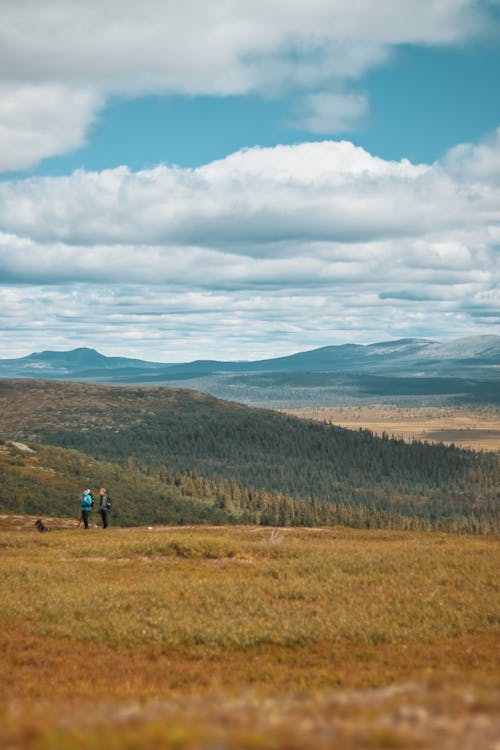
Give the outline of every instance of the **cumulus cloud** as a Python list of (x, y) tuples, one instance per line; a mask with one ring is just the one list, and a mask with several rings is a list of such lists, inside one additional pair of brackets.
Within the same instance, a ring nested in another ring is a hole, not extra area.
[(394, 47), (403, 44), (454, 44), (477, 35), (488, 27), (489, 3), (484, 0), (377, 0), (312, 0), (308, 2), (284, 0), (236, 0), (212, 3), (205, 0), (119, 0), (43, 0), (3, 0), (0, 33), (0, 80), (9, 101), (2, 106), (6, 121), (1, 136), (4, 153), (11, 152), (0, 164), (0, 169), (26, 168), (41, 158), (79, 146), (100, 107), (109, 95), (136, 96), (147, 94), (230, 95), (253, 93), (271, 96), (293, 91), (306, 97), (301, 121), (314, 132), (332, 132), (352, 126), (366, 111), (364, 95), (354, 90), (336, 95), (339, 85), (350, 85), (369, 68), (384, 62)]
[[(349, 142), (327, 142), (249, 149), (196, 169), (159, 167), (133, 174), (126, 166), (97, 173), (76, 172), (70, 177), (32, 179), (0, 183), (0, 223), (6, 232), (42, 243), (59, 243), (92, 248), (102, 246), (159, 246), (158, 254), (176, 253), (178, 248), (196, 248), (256, 258), (301, 257), (304, 244), (319, 243), (339, 244), (416, 239), (425, 235), (441, 242), (441, 256), (445, 255), (442, 234), (454, 244), (463, 232), (475, 230), (475, 241), (489, 242), (486, 232), (496, 232), (500, 215), (500, 187), (490, 182), (476, 182), (472, 192), (457, 171), (456, 159), (451, 173), (444, 164), (414, 165), (406, 160), (395, 162), (383, 161)], [(474, 161), (468, 159), (463, 169), (474, 170)]]
[[(438, 0), (423, 3), (416, 0), (381, 0), (375, 4), (369, 0), (311, 0), (307, 4), (285, 0), (234, 0), (230, 2), (207, 3), (203, 0), (145, 0), (140, 5), (134, 0), (92, 0), (83, 4), (77, 0), (45, 0), (43, 5), (35, 0), (3, 0), (0, 63), (5, 76), (17, 80), (63, 80), (79, 84), (83, 81), (115, 90), (166, 91), (193, 93), (238, 93), (266, 86), (271, 64), (282, 62), (280, 77), (285, 85), (291, 73), (301, 69), (303, 61), (314, 60), (308, 75), (316, 81), (326, 75), (317, 63), (319, 54), (330, 74), (357, 75), (380, 58), (380, 48), (403, 43), (429, 44), (458, 42), (478, 32), (485, 25), (487, 3), (470, 0)], [(270, 65), (267, 69), (260, 63), (268, 59)], [(296, 56), (295, 63), (290, 60), (290, 51)]]
[[(98, 173), (79, 172), (65, 178), (34, 178), (0, 183), (0, 277), (5, 284), (1, 323), (3, 341), (22, 350), (24, 336), (33, 335), (33, 320), (44, 322), (44, 338), (55, 346), (62, 330), (71, 331), (71, 345), (100, 345), (104, 351), (177, 361), (204, 356), (222, 358), (271, 356), (345, 340), (372, 341), (405, 335), (428, 336), (435, 327), (448, 337), (489, 329), (499, 308), (500, 181), (487, 166), (497, 158), (500, 143), (496, 134), (483, 144), (461, 146), (433, 165), (385, 161), (348, 142), (326, 142), (244, 150), (196, 169), (159, 167), (133, 174), (125, 167)], [(272, 352), (261, 342), (272, 337)]]
[(40, 349), (67, 349), (79, 346), (91, 346), (109, 355), (127, 355), (167, 362), (188, 361), (202, 357), (218, 359), (255, 359), (288, 354), (334, 343), (350, 342), (367, 343), (410, 335), (429, 337), (429, 331), (436, 332), (435, 337), (443, 339), (489, 331), (480, 327), (484, 319), (498, 310), (498, 296), (485, 299), (477, 289), (468, 288), (467, 293), (430, 294), (412, 298), (395, 295), (381, 299), (375, 283), (366, 278), (363, 284), (324, 288), (313, 287), (261, 290), (197, 291), (172, 287), (129, 285), (18, 286), (0, 289), (0, 350), (2, 357), (21, 356)]
[[(200, 252), (267, 260), (302, 257), (307, 247), (315, 254), (343, 253), (347, 260), (350, 246), (375, 247), (374, 242), (415, 245), (422, 263), (459, 267), (462, 261), (470, 263), (470, 245), (478, 249), (493, 245), (500, 223), (500, 181), (494, 182), (491, 171), (484, 166), (497, 160), (500, 146), (499, 138), (488, 141), (488, 156), (483, 155), (485, 146), (463, 146), (469, 157), (458, 161), (453, 151), (440, 163), (432, 165), (385, 161), (348, 142), (324, 142), (244, 150), (196, 169), (169, 168), (163, 165), (133, 174), (126, 166), (93, 174), (79, 171), (67, 177), (18, 180), (0, 183), (0, 222), (5, 232), (4, 243), (19, 237), (55, 253), (74, 252), (82, 267), (95, 268), (113, 267), (113, 258), (122, 256), (125, 247), (152, 260), (138, 272), (144, 274), (162, 258), (175, 257), (177, 267), (183, 252), (194, 257)], [(471, 173), (477, 175), (472, 188), (467, 176)]]
[(476, 183), (492, 183), (498, 186), (500, 179), (500, 126), (494, 133), (489, 135), (478, 144), (460, 144), (451, 149), (446, 156), (444, 162), (445, 168), (454, 178), (470, 185), (472, 191)]
[(5, 171), (32, 167), (42, 158), (67, 152), (84, 145), (85, 136), (94, 119), (95, 113), (101, 99), (97, 92), (89, 89), (75, 89), (61, 84), (47, 83), (18, 85), (0, 83), (0, 171)]
[[(261, 149), (248, 149), (197, 169), (168, 168), (163, 166), (133, 174), (125, 167), (98, 173), (77, 172), (70, 177), (29, 179), (0, 184), (0, 221), (6, 230), (42, 241), (59, 241), (84, 244), (111, 243), (178, 244), (201, 245), (249, 255), (293, 254), (294, 241), (305, 239), (309, 241), (352, 241), (420, 233), (423, 226), (446, 226), (455, 221), (455, 209), (445, 209), (450, 197), (456, 198), (456, 189), (447, 177), (436, 173), (425, 165), (412, 165), (408, 161), (386, 162), (347, 142), (325, 142)], [(426, 201), (425, 192), (432, 192), (434, 203)]]
[[(198, 357), (257, 358), (344, 341), (366, 342), (439, 330), (447, 337), (486, 330), (499, 313), (498, 251), (500, 244), (500, 130), (482, 143), (457, 145), (436, 165), (384, 161), (346, 141), (246, 149), (195, 169), (158, 167), (133, 173), (126, 166), (97, 173), (80, 172), (61, 178), (34, 178), (0, 183), (0, 356), (19, 356), (32, 351), (39, 335), (45, 349), (92, 345), (109, 354), (127, 354), (176, 362)], [(0, 171), (28, 169), (42, 159), (81, 147), (110, 95), (133, 97), (146, 94), (294, 96), (296, 125), (325, 135), (357, 127), (370, 108), (357, 82), (370, 69), (387, 61), (398, 45), (448, 45), (480, 36), (488, 27), (493, 0), (271, 0), (231, 0), (212, 3), (201, 0), (88, 0), (3, 0), (0, 33)]]
[(312, 133), (323, 134), (346, 131), (354, 129), (358, 126), (369, 111), (369, 106), (367, 98), (364, 94), (319, 92), (307, 95), (304, 99), (294, 121), (294, 125)]

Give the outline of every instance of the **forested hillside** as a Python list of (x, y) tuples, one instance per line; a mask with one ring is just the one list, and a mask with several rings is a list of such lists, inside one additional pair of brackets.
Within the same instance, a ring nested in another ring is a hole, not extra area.
[[(103, 477), (114, 476), (124, 500), (132, 494), (134, 504), (140, 503), (144, 513), (128, 510), (122, 522), (137, 522), (152, 517), (145, 509), (158, 503), (163, 520), (182, 521), (182, 513), (168, 518), (166, 507), (175, 500), (188, 499), (191, 519), (193, 501), (202, 503), (195, 513), (202, 520), (288, 524), (346, 523), (354, 526), (432, 527), (463, 531), (491, 532), (498, 528), (498, 497), (499, 457), (495, 454), (480, 454), (441, 445), (409, 444), (388, 437), (378, 438), (366, 430), (354, 432), (339, 427), (301, 420), (266, 410), (251, 409), (180, 389), (131, 389), (71, 384), (45, 384), (43, 393), (34, 391), (26, 381), (17, 387), (12, 380), (0, 422), (4, 438), (15, 437), (75, 450), (96, 460), (109, 462), (110, 468), (98, 468), (96, 482), (112, 483)], [(122, 487), (124, 477), (132, 477), (133, 493)], [(29, 408), (30, 401), (37, 404), (38, 411)], [(41, 396), (45, 409), (39, 410)]]
[(0, 512), (62, 517), (79, 519), (80, 511), (79, 498), (83, 488), (89, 486), (94, 489), (105, 484), (109, 487), (112, 501), (111, 519), (114, 525), (160, 524), (224, 523), (231, 520), (213, 495), (198, 493), (199, 497), (194, 497), (188, 485), (186, 494), (182, 488), (183, 478), (160, 472), (145, 473), (133, 467), (93, 459), (83, 453), (49, 446), (34, 445), (29, 448), (23, 444), (0, 441)]

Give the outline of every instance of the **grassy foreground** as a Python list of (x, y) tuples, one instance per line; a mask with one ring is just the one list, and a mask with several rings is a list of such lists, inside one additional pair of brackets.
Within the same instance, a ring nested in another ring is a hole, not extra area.
[(500, 614), (497, 579), (500, 551), (496, 538), (337, 529), (194, 528), (100, 529), (55, 528), (50, 534), (38, 534), (28, 518), (23, 525), (0, 525), (0, 652), (2, 656), (0, 745), (38, 750), (85, 748), (278, 748), (493, 747), (499, 730), (498, 633)]

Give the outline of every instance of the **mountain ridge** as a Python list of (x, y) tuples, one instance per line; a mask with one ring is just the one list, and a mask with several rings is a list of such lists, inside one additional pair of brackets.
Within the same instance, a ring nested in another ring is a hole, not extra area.
[(462, 338), (443, 343), (430, 339), (406, 338), (363, 345), (355, 344), (329, 345), (280, 357), (249, 361), (223, 361), (204, 359), (180, 363), (163, 363), (124, 357), (108, 357), (91, 348), (83, 347), (67, 351), (45, 351), (33, 353), (22, 358), (0, 360), (0, 378), (38, 378), (120, 385), (165, 385), (190, 387), (221, 398), (257, 406), (283, 407), (356, 403), (391, 398), (401, 404), (402, 394), (412, 400), (412, 405), (423, 405), (427, 397), (435, 398), (433, 403), (455, 403), (461, 399), (477, 402), (500, 402), (500, 336), (485, 335)]
[(405, 338), (365, 344), (353, 344), (327, 345), (278, 357), (255, 360), (245, 360), (229, 361), (209, 359), (199, 359), (187, 362), (169, 363), (125, 357), (107, 356), (90, 347), (81, 347), (70, 350), (46, 350), (32, 353), (24, 357), (0, 359), (0, 377), (17, 377), (14, 372), (7, 374), (8, 369), (19, 372), (32, 366), (36, 368), (49, 367), (51, 363), (68, 370), (73, 364), (73, 371), (98, 365), (106, 369), (128, 367), (179, 370), (253, 371), (272, 370), (279, 371), (284, 368), (293, 371), (307, 367), (314, 371), (321, 371), (322, 366), (337, 372), (343, 366), (361, 367), (369, 359), (371, 365), (377, 356), (386, 358), (385, 365), (393, 364), (395, 360), (410, 362), (424, 355), (427, 359), (462, 360), (470, 361), (485, 355), (500, 366), (500, 335), (486, 335), (465, 337), (444, 343), (430, 339), (414, 338)]

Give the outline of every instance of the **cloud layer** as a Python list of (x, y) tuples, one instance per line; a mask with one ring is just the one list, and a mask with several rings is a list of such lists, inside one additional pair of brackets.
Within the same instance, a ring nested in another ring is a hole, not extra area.
[(3, 0), (0, 33), (0, 118), (0, 171), (30, 167), (38, 160), (79, 146), (107, 97), (113, 94), (131, 97), (147, 94), (232, 95), (255, 93), (268, 97), (293, 92), (304, 100), (295, 117), (296, 124), (318, 133), (334, 133), (354, 125), (369, 109), (364, 93), (355, 90), (355, 80), (369, 69), (386, 61), (395, 47), (402, 44), (432, 45), (455, 44), (474, 37), (488, 29), (491, 2), (484, 0), (362, 0), (272, 0), (224, 0), (213, 3), (202, 0), (119, 0), (43, 0)]
[[(326, 140), (317, 143), (246, 149), (192, 170), (165, 166), (133, 173), (127, 166), (95, 173), (81, 171), (61, 178), (31, 178), (0, 182), (0, 353), (19, 357), (35, 349), (93, 345), (108, 353), (178, 361), (199, 357), (256, 358), (345, 341), (365, 342), (407, 335), (449, 337), (490, 331), (498, 313), (498, 250), (500, 243), (500, 133), (480, 143), (459, 144), (434, 165), (384, 161), (347, 141)], [(111, 96), (132, 98), (148, 94), (290, 96), (289, 122), (322, 137), (356, 127), (370, 111), (370, 102), (359, 81), (366, 72), (389, 61), (400, 45), (460, 45), (487, 32), (499, 0), (217, 0), (87, 0), (3, 0), (0, 33), (0, 172), (34, 167), (41, 159), (75, 150), (86, 142), (99, 114)]]
[[(33, 319), (44, 323), (46, 336), (57, 346), (62, 329), (67, 329), (78, 343), (106, 342), (104, 349), (124, 353), (124, 342), (134, 342), (130, 351), (142, 356), (173, 361), (205, 356), (257, 357), (344, 340), (370, 341), (440, 331), (444, 337), (489, 330), (499, 308), (500, 174), (492, 168), (500, 158), (500, 129), (483, 143), (457, 146), (438, 163), (427, 165), (384, 161), (347, 142), (330, 141), (241, 151), (197, 169), (159, 167), (134, 174), (124, 167), (97, 173), (78, 172), (65, 178), (36, 178), (0, 183), (0, 278), (4, 283), (1, 327), (12, 340), (10, 320), (15, 320), (18, 349), (22, 349), (23, 325), (33, 330)], [(262, 343), (264, 339), (273, 339), (272, 353)]]

